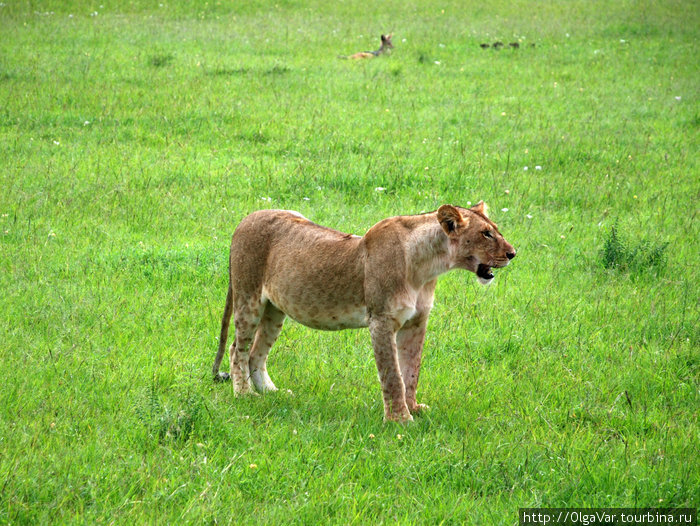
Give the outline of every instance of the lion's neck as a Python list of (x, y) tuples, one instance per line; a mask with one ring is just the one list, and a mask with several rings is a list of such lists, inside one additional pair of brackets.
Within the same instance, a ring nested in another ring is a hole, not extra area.
[(451, 269), (451, 263), (448, 240), (439, 223), (434, 218), (417, 226), (407, 240), (407, 255), (410, 272), (410, 278), (413, 285), (419, 287)]

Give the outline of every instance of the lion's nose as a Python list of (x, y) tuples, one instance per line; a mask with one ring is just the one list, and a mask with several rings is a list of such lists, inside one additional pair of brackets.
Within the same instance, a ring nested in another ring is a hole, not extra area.
[(512, 260), (516, 255), (515, 251), (511, 251), (513, 252), (507, 252), (506, 255), (509, 260)]

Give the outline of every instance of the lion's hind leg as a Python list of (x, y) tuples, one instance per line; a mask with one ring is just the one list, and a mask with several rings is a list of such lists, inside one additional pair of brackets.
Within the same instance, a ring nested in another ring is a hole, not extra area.
[(286, 315), (271, 303), (267, 301), (263, 315), (257, 329), (255, 339), (250, 352), (249, 367), (252, 381), (255, 387), (259, 392), (272, 391), (277, 391), (276, 387), (270, 378), (266, 366), (267, 358), (270, 350), (280, 334)]
[(230, 374), (235, 394), (247, 394), (253, 392), (251, 387), (249, 362), (250, 358), (250, 347), (261, 320), (263, 309), (263, 303), (259, 297), (254, 297), (245, 302), (237, 302), (234, 311), (235, 338), (229, 350), (230, 364)]

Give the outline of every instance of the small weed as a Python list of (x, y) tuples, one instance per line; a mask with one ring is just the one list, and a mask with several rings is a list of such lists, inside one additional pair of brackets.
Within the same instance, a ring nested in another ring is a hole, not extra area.
[(206, 75), (211, 76), (235, 76), (251, 74), (258, 74), (264, 76), (280, 76), (288, 73), (292, 70), (285, 66), (274, 65), (273, 67), (265, 69), (258, 69), (252, 70), (246, 67), (234, 68), (225, 68), (227, 67), (218, 68), (205, 72)]
[(153, 55), (149, 57), (148, 62), (151, 66), (156, 67), (163, 67), (168, 65), (174, 60), (174, 56), (171, 54), (160, 54), (158, 55)]
[(263, 70), (263, 75), (270, 76), (277, 76), (286, 74), (290, 72), (291, 71), (289, 67), (276, 65), (274, 66), (264, 71)]
[(218, 68), (210, 71), (206, 71), (205, 75), (212, 76), (231, 76), (244, 75), (250, 72), (249, 68), (243, 67), (239, 68)]
[(607, 269), (616, 269), (621, 271), (640, 272), (647, 270), (661, 271), (666, 266), (666, 250), (668, 243), (655, 245), (645, 240), (635, 243), (629, 240), (619, 232), (617, 227), (613, 225), (607, 234), (600, 255), (601, 264)]
[(266, 134), (262, 132), (257, 131), (255, 132), (248, 132), (237, 134), (236, 138), (242, 141), (245, 141), (257, 144), (266, 144), (271, 140)]
[(153, 386), (151, 386), (145, 400), (135, 407), (135, 411), (139, 419), (147, 428), (150, 435), (157, 438), (158, 442), (173, 441), (186, 442), (199, 424), (203, 414), (203, 401), (198, 397), (190, 396), (179, 401), (176, 408), (169, 407), (161, 402)]

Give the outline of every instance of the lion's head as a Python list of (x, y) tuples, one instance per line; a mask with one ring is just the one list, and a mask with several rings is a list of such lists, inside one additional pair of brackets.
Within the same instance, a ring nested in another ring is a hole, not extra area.
[(454, 267), (469, 270), (475, 273), (480, 283), (487, 284), (493, 280), (494, 276), (490, 269), (504, 267), (517, 255), (512, 245), (505, 240), (498, 230), (498, 226), (488, 218), (486, 204), (482, 201), (469, 209), (450, 205), (443, 205), (438, 209), (437, 218), (449, 240), (450, 246), (450, 258)]

